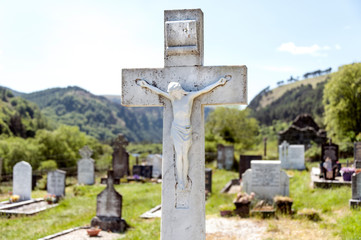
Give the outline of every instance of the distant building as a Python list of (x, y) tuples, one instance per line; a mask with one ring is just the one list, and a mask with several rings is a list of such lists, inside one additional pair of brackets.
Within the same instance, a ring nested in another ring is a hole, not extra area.
[(279, 136), (278, 139), (279, 146), (283, 141), (287, 141), (290, 144), (303, 144), (307, 150), (311, 145), (311, 140), (319, 145), (326, 143), (327, 139), (327, 134), (325, 130), (319, 128), (319, 127), (315, 122), (312, 117), (308, 114), (301, 114), (296, 117), (291, 126), (287, 129), (278, 133)]

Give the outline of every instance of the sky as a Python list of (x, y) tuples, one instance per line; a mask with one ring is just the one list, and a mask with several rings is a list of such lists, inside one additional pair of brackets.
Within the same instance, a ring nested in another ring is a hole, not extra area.
[(164, 64), (164, 10), (200, 8), (204, 14), (204, 66), (225, 65), (246, 65), (248, 69), (248, 102), (267, 86), (273, 88), (277, 87), (277, 82), (299, 76), (301, 81), (303, 74), (320, 69), (324, 70), (332, 66), (332, 71), (336, 71), (339, 66), (361, 61), (361, 1), (353, 0), (305, 0), (301, 1), (271, 0), (200, 1), (194, 0), (171, 1), (159, 0), (152, 1), (146, 0), (69, 0), (55, 1), (0, 0), (0, 85), (22, 92), (28, 93), (56, 87), (78, 86), (98, 95), (121, 95), (121, 68), (162, 68)]

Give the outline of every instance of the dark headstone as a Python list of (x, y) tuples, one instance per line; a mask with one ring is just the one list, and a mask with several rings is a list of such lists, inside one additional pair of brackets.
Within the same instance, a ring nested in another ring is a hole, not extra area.
[(149, 165), (133, 165), (133, 171), (132, 169), (133, 176), (136, 175), (140, 177), (148, 178), (152, 178), (152, 174), (153, 166)]
[(254, 160), (262, 160), (262, 156), (260, 155), (240, 155), (239, 170), (239, 177), (241, 180), (242, 176), (242, 175), (246, 170), (251, 168), (251, 161)]
[(128, 226), (123, 218), (122, 220), (122, 196), (114, 189), (113, 180), (114, 182), (113, 171), (108, 171), (107, 185), (106, 189), (101, 192), (97, 197), (97, 205), (96, 216), (91, 221), (91, 226), (94, 227), (98, 226), (100, 228), (104, 231), (120, 232), (124, 232)]
[[(337, 170), (338, 168), (337, 163), (339, 159), (338, 156), (338, 145), (333, 143), (330, 140), (330, 142), (326, 144), (322, 144), (321, 153), (321, 161), (320, 165), (321, 173), (321, 177), (322, 177), (328, 180), (334, 180), (336, 176), (338, 171)], [(328, 163), (327, 159), (330, 160)], [(326, 166), (328, 165), (329, 167)]]
[(205, 171), (205, 189), (208, 193), (212, 193), (212, 169), (210, 169), (206, 168)]
[(123, 135), (119, 134), (117, 138), (114, 141), (112, 145), (113, 147), (113, 152), (112, 157), (113, 157), (112, 161), (114, 174), (114, 178), (117, 179), (123, 178), (124, 176), (129, 175), (129, 155), (126, 151), (125, 146), (129, 145), (127, 140)]

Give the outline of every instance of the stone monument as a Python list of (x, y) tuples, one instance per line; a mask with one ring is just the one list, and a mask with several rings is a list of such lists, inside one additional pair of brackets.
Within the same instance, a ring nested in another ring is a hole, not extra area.
[(281, 163), (281, 167), (284, 169), (289, 169), (304, 170), (305, 168), (305, 160), (304, 155), (305, 149), (304, 145), (290, 145), (286, 142), (288, 141), (283, 141), (283, 142), (279, 147), (279, 156)]
[(162, 155), (158, 154), (149, 154), (146, 159), (146, 163), (153, 166), (152, 169), (152, 177), (155, 178), (161, 178), (162, 170)]
[(136, 175), (139, 177), (143, 177), (148, 179), (151, 178), (152, 178), (153, 166), (151, 165), (133, 165), (133, 169), (132, 170), (133, 176)]
[(249, 169), (243, 174), (242, 179), (242, 190), (248, 193), (254, 192), (257, 199), (262, 199), (267, 201), (272, 202), (274, 197), (277, 195), (285, 196), (289, 196), (289, 177), (285, 172), (281, 170), (281, 162), (273, 160), (252, 160), (251, 163), (251, 169)]
[(360, 169), (361, 167), (361, 142), (355, 142), (354, 145), (354, 167), (358, 169)]
[(127, 227), (127, 223), (122, 217), (122, 196), (114, 189), (113, 180), (114, 182), (113, 171), (108, 171), (107, 184), (107, 188), (97, 195), (97, 203), (96, 216), (91, 221), (91, 226), (94, 227), (98, 226), (100, 228), (104, 231), (120, 232), (124, 232)]
[(338, 145), (333, 143), (332, 142), (330, 138), (329, 143), (323, 144), (322, 143), (321, 154), (321, 158), (320, 169), (321, 173), (320, 177), (322, 177), (327, 180), (334, 180), (337, 174), (337, 168), (338, 170), (337, 163), (339, 158), (338, 153)]
[(220, 144), (218, 144), (217, 147), (217, 168), (222, 169), (231, 170), (233, 166), (234, 162), (234, 146), (227, 146)]
[(22, 161), (16, 164), (13, 168), (13, 195), (17, 195), (21, 198), (19, 198), (20, 201), (29, 200), (31, 199), (32, 179), (32, 168), (31, 166), (28, 162)]
[(212, 193), (212, 169), (208, 168), (206, 168), (205, 171), (205, 189), (208, 193)]
[(82, 159), (78, 161), (77, 166), (78, 180), (78, 184), (93, 185), (95, 180), (94, 169), (94, 163), (95, 161), (91, 158), (92, 152), (92, 151), (88, 146), (84, 146), (83, 148), (79, 150), (80, 156), (81, 154)]
[(47, 191), (49, 194), (53, 194), (58, 197), (66, 196), (65, 195), (65, 186), (66, 176), (66, 172), (58, 169), (53, 171), (48, 172), (47, 177)]
[(121, 134), (119, 134), (112, 144), (113, 148), (113, 152), (112, 157), (113, 157), (112, 162), (114, 175), (114, 179), (118, 179), (122, 178), (127, 175), (129, 175), (129, 155), (125, 148), (128, 144), (128, 142), (126, 138)]
[(361, 205), (361, 173), (354, 173), (351, 178), (352, 184), (351, 183), (352, 193), (352, 198), (349, 200), (350, 208), (359, 208)]
[(239, 168), (239, 178), (241, 179), (244, 172), (251, 167), (251, 161), (254, 160), (262, 160), (262, 155), (240, 155)]
[(247, 104), (247, 66), (203, 66), (203, 13), (199, 8), (190, 10), (170, 10), (164, 12), (164, 32), (165, 36), (164, 49), (164, 68), (152, 69), (122, 69), (122, 104), (126, 106), (164, 106), (163, 131), (162, 202), (161, 233), (161, 239), (165, 240), (192, 239), (205, 239), (205, 197), (204, 122), (204, 104)]

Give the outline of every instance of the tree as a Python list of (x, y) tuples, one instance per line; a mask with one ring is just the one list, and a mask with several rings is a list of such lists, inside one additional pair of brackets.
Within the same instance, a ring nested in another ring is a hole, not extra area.
[(329, 136), (334, 137), (339, 140), (347, 138), (352, 141), (356, 141), (356, 136), (361, 133), (361, 63), (355, 63), (353, 64), (341, 66), (338, 71), (332, 74), (330, 79), (325, 86), (324, 92), (323, 103), (325, 107), (325, 120), (326, 128)]
[(257, 137), (259, 130), (258, 123), (256, 119), (249, 117), (249, 110), (240, 110), (237, 108), (219, 107), (209, 114), (206, 123), (206, 141), (216, 143), (235, 144), (235, 149), (240, 151), (251, 148), (253, 144), (257, 141)]

